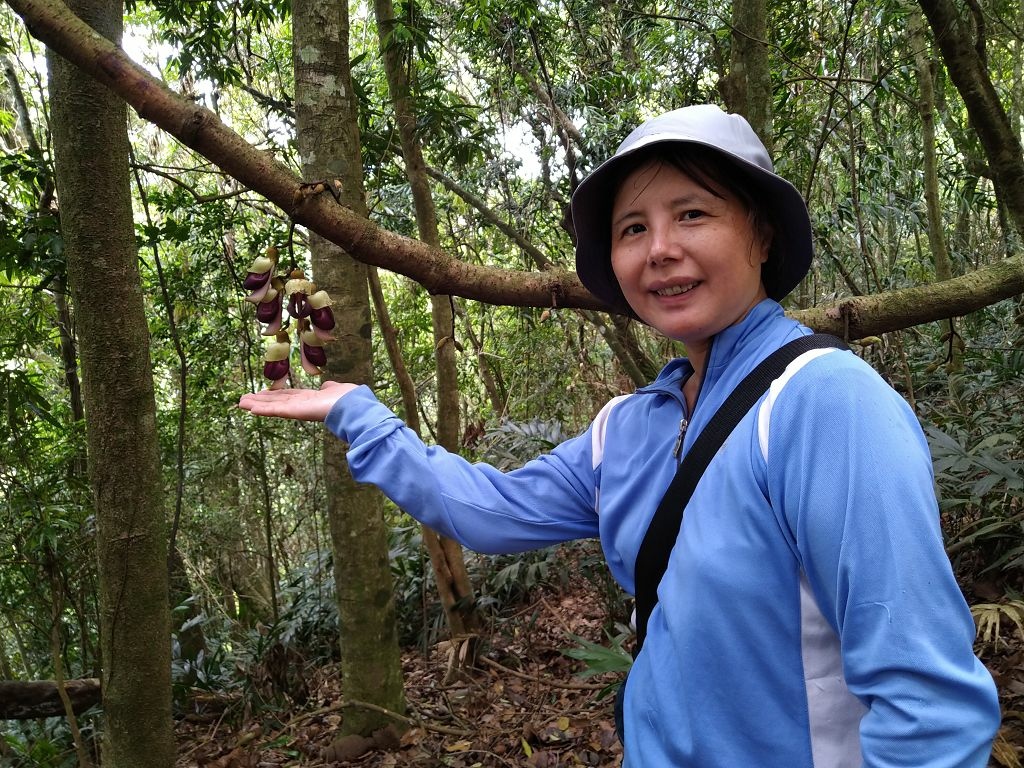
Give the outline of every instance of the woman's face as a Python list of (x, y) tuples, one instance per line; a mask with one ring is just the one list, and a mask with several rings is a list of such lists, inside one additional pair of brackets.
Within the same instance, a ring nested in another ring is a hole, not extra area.
[(761, 280), (761, 267), (767, 258), (767, 243), (755, 233), (745, 205), (722, 190), (718, 197), (669, 163), (655, 159), (641, 165), (625, 178), (615, 196), (611, 219), (611, 265), (625, 298), (638, 317), (665, 335), (685, 343), (689, 354), (699, 354), (713, 335), (743, 319), (752, 307), (767, 296)]

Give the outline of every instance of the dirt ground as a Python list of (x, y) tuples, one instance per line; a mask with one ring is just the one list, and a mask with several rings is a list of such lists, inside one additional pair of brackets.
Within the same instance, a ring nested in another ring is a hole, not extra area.
[(620, 766), (622, 750), (614, 731), (612, 696), (598, 696), (614, 678), (607, 675), (583, 679), (577, 675), (584, 663), (566, 657), (560, 650), (574, 646), (570, 634), (601, 643), (604, 608), (593, 585), (582, 578), (571, 578), (565, 588), (538, 588), (516, 614), (502, 619), (480, 649), (476, 667), (467, 674), (459, 673), (452, 662), (463, 651), (462, 643), (441, 643), (426, 656), (417, 649), (402, 654), (408, 712), (403, 734), (381, 733), (372, 740), (337, 741), (337, 734), (347, 703), (342, 693), (337, 665), (308, 671), (308, 698), (302, 707), (257, 718), (240, 715), (240, 706), (226, 708), (200, 699), (178, 727), (179, 768), (240, 768), (364, 766), (368, 768), (510, 766), (553, 768), (557, 766)]
[[(434, 768), (599, 766), (613, 768), (621, 765), (621, 747), (614, 732), (611, 696), (598, 697), (613, 677), (580, 678), (584, 665), (560, 652), (574, 645), (570, 634), (601, 643), (604, 607), (593, 583), (573, 576), (565, 586), (538, 588), (517, 612), (497, 623), (481, 648), (476, 668), (464, 675), (452, 669), (463, 647), (460, 643), (441, 643), (426, 655), (415, 649), (402, 655), (408, 709), (401, 733), (383, 732), (370, 739), (337, 740), (337, 733), (348, 703), (342, 693), (337, 665), (306, 670), (307, 697), (303, 704), (260, 716), (244, 715), (239, 705), (225, 707), (198, 700), (191, 715), (179, 721), (179, 768), (246, 768), (363, 766), (367, 768)], [(977, 649), (997, 681), (1005, 718), (989, 765), (1001, 768), (1024, 768), (1024, 644), (1009, 620), (999, 642), (980, 643)]]

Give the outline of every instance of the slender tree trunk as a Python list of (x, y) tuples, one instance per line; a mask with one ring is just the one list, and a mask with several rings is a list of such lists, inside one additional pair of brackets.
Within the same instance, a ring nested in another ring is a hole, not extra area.
[[(88, 448), (88, 469), (96, 510), (104, 716), (103, 764), (111, 768), (171, 768), (175, 759), (171, 717), (169, 623), (165, 512), (158, 452), (155, 403), (149, 355), (149, 337), (138, 270), (128, 168), (127, 114), (123, 102), (53, 52), (48, 53), (50, 99), (57, 184), (69, 277), (78, 325)], [(118, 42), (122, 34), (123, 6), (121, 0), (74, 0), (73, 9), (103, 36)]]
[[(172, 631), (177, 639), (180, 657), (190, 661), (197, 660), (201, 652), (205, 654), (207, 647), (201, 622), (193, 621), (203, 613), (200, 605), (195, 600), (177, 613), (172, 613)], [(170, 589), (170, 603), (172, 610), (177, 609), (196, 594), (191, 583), (179, 550), (169, 550), (168, 572)], [(195, 669), (185, 684), (191, 685), (195, 680)]]
[(392, 323), (377, 271), (371, 267), (368, 271), (368, 283), (379, 328), (385, 344), (386, 351), (397, 381), (402, 401), (402, 419), (416, 434), (421, 434), (418, 410), (418, 399), (416, 393), (416, 386), (402, 356), (397, 330)]
[[(66, 280), (62, 275), (55, 279), (52, 287), (55, 306), (57, 313), (57, 326), (60, 342), (61, 359), (67, 388), (72, 422), (78, 422), (84, 418), (84, 408), (82, 403), (81, 386), (78, 374), (76, 347), (74, 337), (74, 324), (66, 294)], [(85, 457), (75, 458), (74, 471), (77, 476), (85, 476)]]
[[(74, 325), (72, 315), (67, 299), (67, 284), (66, 271), (55, 276), (50, 286), (56, 311), (56, 325), (59, 338), (59, 346), (65, 381), (67, 387), (72, 425), (84, 418), (77, 354), (74, 337)], [(42, 152), (35, 135), (28, 106), (13, 64), (9, 57), (0, 55), (0, 67), (4, 72), (17, 117), (16, 124), (17, 131), (32, 154), (42, 157)], [(46, 175), (38, 202), (38, 209), (41, 215), (50, 214), (49, 208), (53, 201), (54, 181), (51, 175)], [(84, 452), (76, 456), (70, 465), (71, 480), (86, 478), (86, 459)]]
[[(157, 275), (171, 338), (178, 361), (178, 411), (175, 459), (176, 478), (174, 500), (168, 543), (168, 579), (170, 587), (169, 600), (172, 621), (171, 630), (177, 641), (181, 658), (196, 660), (200, 651), (206, 652), (206, 643), (201, 622), (193, 621), (202, 611), (194, 601), (181, 611), (176, 610), (194, 594), (177, 545), (177, 538), (184, 504), (186, 433), (188, 409), (188, 360), (177, 325), (175, 306), (167, 283), (157, 242), (153, 240), (150, 244), (153, 262)], [(132, 153), (133, 173), (147, 224), (152, 228), (154, 223), (139, 170)], [(195, 681), (190, 678), (188, 685)], [(194, 669), (190, 677), (194, 678)]]
[(0, 146), (7, 151), (14, 151), (19, 145), (17, 127), (21, 120), (21, 105), (18, 99), (20, 91), (20, 84), (17, 79), (17, 75), (12, 62), (7, 56), (0, 56), (0, 68), (3, 72), (8, 88), (0, 90), (0, 110), (15, 115), (17, 119), (14, 126), (7, 123), (0, 127)]
[[(392, 37), (396, 22), (392, 0), (376, 0), (375, 6), (380, 46), (398, 129), (406, 173), (411, 187), (420, 240), (440, 249), (436, 210), (419, 138), (416, 134), (416, 123), (407, 68), (410, 52)], [(457, 452), (461, 435), (458, 378), (455, 350), (455, 319), (453, 298), (443, 295), (431, 295), (437, 382), (437, 442), (448, 451)], [(473, 591), (459, 544), (424, 527), (423, 533), (446, 616), (452, 633), (457, 635), (475, 630), (479, 624)]]
[(492, 367), (484, 351), (483, 344), (473, 328), (471, 320), (464, 307), (457, 306), (457, 313), (463, 325), (464, 332), (470, 340), (477, 362), (478, 370), (495, 415), (499, 417), (504, 415), (508, 396), (507, 389), (501, 377), (500, 369)]
[[(587, 310), (583, 312), (583, 317), (598, 328), (612, 352), (618, 359), (624, 370), (637, 387), (643, 386), (649, 382), (651, 377), (645, 377), (641, 370), (658, 370), (658, 366), (635, 345), (630, 343), (629, 335), (623, 333), (622, 326), (617, 322), (610, 325), (596, 312)], [(518, 230), (503, 219), (480, 198), (435, 169), (427, 168), (427, 173), (474, 208), (481, 216), (502, 232), (523, 251), (526, 256), (532, 260), (537, 269), (544, 271), (551, 268), (550, 260)]]
[(922, 146), (924, 177), (923, 183), (928, 225), (927, 234), (934, 261), (936, 277), (940, 281), (953, 278), (953, 271), (943, 231), (939, 193), (938, 166), (936, 148), (934, 76), (932, 59), (928, 54), (927, 27), (917, 7), (910, 5), (907, 9), (907, 24), (910, 47), (913, 52), (920, 95), (918, 106), (922, 127)]
[(92, 768), (92, 761), (81, 733), (71, 697), (67, 689), (64, 669), (63, 650), (62, 614), (64, 606), (62, 585), (54, 552), (48, 546), (46, 556), (46, 569), (50, 578), (51, 594), (51, 657), (54, 675), (54, 684), (63, 708), (63, 713), (71, 733), (80, 768)]
[(15, 134), (19, 133), (32, 154), (41, 155), (41, 151), (34, 134), (30, 112), (13, 63), (9, 57), (5, 55), (0, 57), (0, 67), (3, 71), (10, 93), (10, 100), (16, 117), (15, 130), (9, 138), (12, 149), (16, 143)]
[[(388, 541), (381, 495), (372, 488), (356, 484), (349, 473), (341, 443), (328, 440), (324, 452), (342, 652), (342, 674), (346, 699), (368, 703), (401, 714), (405, 709), (391, 571), (388, 560)], [(343, 202), (363, 217), (367, 214), (362, 185), (362, 170), (356, 102), (352, 88), (348, 54), (348, 12), (345, 0), (295, 0), (292, 5), (297, 137), (304, 177), (341, 179)], [(326, 345), (328, 378), (343, 381), (372, 383), (370, 318), (366, 266), (355, 261), (339, 247), (312, 233), (310, 240), (316, 283), (333, 297), (337, 340)], [(342, 733), (367, 734), (394, 722), (371, 708), (347, 708)]]
[[(922, 126), (923, 182), (927, 219), (927, 236), (934, 263), (936, 280), (947, 280), (953, 277), (952, 265), (943, 230), (939, 185), (936, 145), (934, 75), (932, 58), (928, 55), (927, 26), (918, 7), (908, 3), (907, 14), (907, 27), (910, 46), (914, 56), (920, 95), (918, 106)], [(950, 354), (947, 366), (948, 372), (957, 372), (963, 369), (963, 351), (952, 336), (955, 330), (953, 320), (943, 321), (944, 331), (950, 335)]]
[(622, 332), (614, 323), (608, 322), (599, 314), (582, 311), (583, 316), (594, 324), (601, 336), (612, 351), (623, 372), (632, 382), (638, 388), (650, 382), (652, 377), (646, 376), (631, 355), (624, 341)]
[[(14, 674), (4, 640), (4, 633), (0, 631), (0, 679), (7, 680), (14, 680)], [(0, 697), (0, 701), (3, 701), (2, 697)]]
[[(405, 423), (418, 435), (422, 435), (418, 398), (415, 385), (404, 363), (396, 330), (392, 324), (376, 270), (370, 267), (369, 285), (381, 333), (384, 339), (388, 356), (397, 379), (402, 398)], [(443, 544), (448, 543), (455, 546), (463, 574), (465, 574), (464, 562), (458, 543), (440, 536), (430, 528), (421, 524), (421, 535), (430, 559), (441, 602), (452, 633), (456, 635), (465, 633), (468, 627), (455, 607), (459, 598), (454, 588), (456, 580), (448, 564), (450, 556)]]
[(610, 319), (613, 327), (617, 333), (617, 337), (624, 348), (624, 352), (618, 355), (620, 360), (627, 358), (634, 361), (644, 384), (657, 376), (662, 365), (654, 359), (641, 347), (636, 332), (639, 324), (621, 315), (612, 315)]

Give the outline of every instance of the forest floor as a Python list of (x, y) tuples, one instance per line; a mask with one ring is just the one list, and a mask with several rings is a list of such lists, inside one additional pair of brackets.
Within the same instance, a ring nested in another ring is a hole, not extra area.
[(575, 645), (572, 634), (602, 644), (605, 612), (597, 586), (580, 576), (572, 563), (562, 563), (561, 572), (569, 577), (564, 585), (538, 587), (515, 613), (494, 623), (471, 674), (452, 674), (450, 660), (461, 652), (461, 646), (441, 643), (425, 655), (419, 648), (403, 652), (403, 669), (409, 721), (403, 734), (380, 733), (376, 743), (355, 739), (336, 741), (338, 729), (346, 708), (337, 664), (308, 671), (308, 700), (288, 712), (244, 716), (237, 706), (219, 713), (199, 710), (178, 722), (179, 768), (242, 768), (363, 766), (368, 768), (510, 766), (553, 768), (560, 766), (620, 766), (621, 747), (613, 727), (613, 695), (599, 696), (614, 676), (578, 677), (586, 665), (561, 653)]
[[(462, 646), (440, 643), (427, 654), (415, 648), (402, 653), (408, 712), (404, 734), (381, 733), (373, 740), (336, 740), (346, 706), (337, 663), (308, 670), (304, 688), (308, 695), (304, 704), (259, 715), (242, 713), (239, 707), (205, 713), (201, 704), (195, 714), (178, 722), (179, 768), (245, 768), (362, 766), (369, 768), (458, 768), (522, 766), (549, 768), (568, 766), (621, 766), (621, 746), (614, 732), (612, 695), (598, 696), (614, 676), (579, 677), (585, 665), (561, 652), (575, 646), (574, 635), (602, 645), (605, 610), (598, 587), (580, 575), (573, 562), (561, 562), (565, 583), (536, 588), (518, 611), (493, 623), (472, 674), (452, 674), (451, 659), (459, 655)], [(1003, 616), (1002, 641), (979, 644), (979, 652), (998, 683), (1005, 718), (989, 766), (997, 768), (1024, 768), (1024, 645), (1011, 617)], [(972, 602), (984, 602), (985, 590), (968, 581), (968, 596)], [(561, 557), (573, 558), (572, 549)]]

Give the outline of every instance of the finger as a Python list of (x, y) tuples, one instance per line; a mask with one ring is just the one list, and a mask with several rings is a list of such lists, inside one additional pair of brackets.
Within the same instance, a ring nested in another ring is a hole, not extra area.
[(262, 402), (256, 401), (251, 407), (247, 409), (253, 416), (282, 418), (301, 419), (307, 418), (290, 407), (288, 403), (266, 402)]
[(292, 401), (293, 398), (302, 396), (301, 393), (305, 390), (297, 390), (288, 389), (284, 390), (265, 390), (255, 393), (246, 393), (241, 396), (238, 403), (239, 407), (248, 410), (253, 410), (259, 406), (274, 403), (286, 403)]

